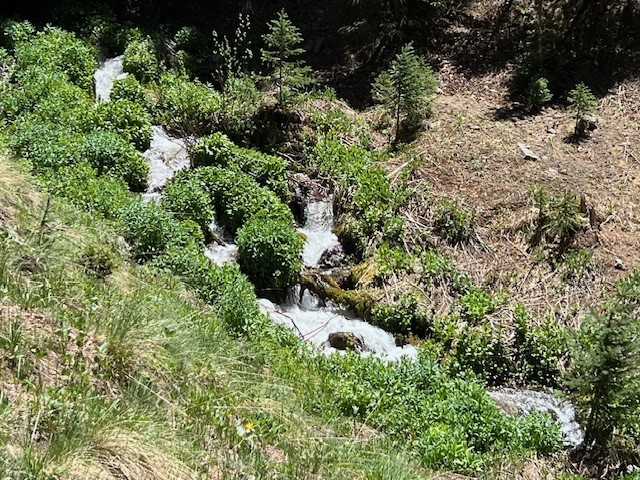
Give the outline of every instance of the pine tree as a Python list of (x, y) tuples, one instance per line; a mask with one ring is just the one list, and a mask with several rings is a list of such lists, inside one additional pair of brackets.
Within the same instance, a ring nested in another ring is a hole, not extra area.
[(597, 102), (596, 98), (588, 87), (583, 83), (579, 83), (569, 92), (568, 97), (569, 108), (576, 112), (576, 122), (574, 134), (579, 137), (584, 136), (588, 128), (588, 125), (585, 119), (587, 115), (593, 113), (597, 107)]
[(276, 18), (268, 23), (269, 32), (263, 36), (267, 48), (262, 50), (262, 59), (272, 70), (271, 77), (277, 91), (276, 97), (281, 107), (285, 107), (294, 95), (312, 82), (310, 68), (304, 65), (303, 61), (296, 59), (306, 51), (301, 46), (303, 39), (298, 28), (291, 22), (285, 11), (281, 10)]
[(638, 322), (640, 311), (640, 272), (636, 272), (617, 284), (617, 294), (601, 315), (592, 313), (586, 320), (579, 332), (574, 359), (567, 384), (577, 393), (578, 405), (586, 416), (585, 435), (585, 443), (588, 448), (602, 449), (609, 446), (615, 431), (622, 431), (636, 420), (640, 401), (640, 330)]
[(395, 132), (394, 144), (398, 142), (401, 129), (414, 129), (420, 126), (423, 118), (431, 110), (432, 98), (437, 86), (437, 81), (433, 72), (421, 56), (417, 55), (412, 44), (406, 44), (396, 57), (388, 70), (381, 73), (376, 79), (373, 85), (373, 95), (375, 99), (381, 102), (389, 114), (394, 118)]

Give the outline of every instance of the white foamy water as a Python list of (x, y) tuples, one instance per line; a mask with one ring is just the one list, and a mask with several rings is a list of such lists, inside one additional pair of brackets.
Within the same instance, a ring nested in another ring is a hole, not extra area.
[(261, 309), (268, 314), (274, 322), (283, 325), (297, 333), (302, 339), (319, 347), (326, 353), (338, 352), (327, 344), (330, 333), (349, 332), (362, 338), (367, 349), (374, 355), (386, 360), (393, 361), (404, 357), (412, 359), (417, 358), (417, 349), (413, 346), (398, 347), (391, 334), (366, 322), (349, 317), (345, 311), (333, 306), (322, 306), (322, 301), (316, 296), (306, 290), (300, 299), (300, 287), (295, 287), (290, 293), (286, 302), (279, 306), (266, 299), (259, 299)]
[(565, 446), (578, 447), (584, 440), (584, 433), (581, 427), (576, 420), (575, 415), (575, 408), (570, 402), (560, 399), (549, 393), (527, 390), (519, 390), (507, 388), (489, 392), (490, 397), (498, 404), (509, 409), (515, 409), (524, 414), (530, 414), (534, 412), (548, 412), (555, 418), (560, 427)]
[(207, 247), (204, 253), (206, 257), (210, 259), (215, 265), (220, 266), (229, 263), (235, 262), (237, 259), (238, 246), (232, 243), (227, 243), (223, 244), (213, 243)]
[(150, 168), (148, 180), (147, 196), (161, 189), (174, 176), (177, 171), (190, 166), (190, 161), (187, 149), (184, 140), (173, 138), (160, 126), (153, 126), (150, 148), (143, 154)]
[(107, 59), (100, 63), (98, 70), (94, 73), (95, 84), (96, 99), (100, 101), (109, 101), (114, 82), (119, 79), (123, 78), (127, 76), (123, 69), (123, 56), (119, 56), (113, 58)]
[(326, 250), (339, 244), (338, 238), (332, 231), (334, 224), (334, 220), (332, 202), (331, 197), (323, 201), (310, 202), (305, 208), (306, 220), (304, 227), (298, 230), (306, 236), (306, 241), (302, 255), (303, 263), (308, 266), (313, 267), (317, 267), (322, 255)]

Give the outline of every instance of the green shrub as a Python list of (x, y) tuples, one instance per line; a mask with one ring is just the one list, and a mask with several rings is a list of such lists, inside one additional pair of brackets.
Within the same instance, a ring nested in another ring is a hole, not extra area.
[(173, 217), (171, 213), (152, 202), (146, 204), (139, 202), (131, 202), (119, 212), (120, 227), (125, 240), (130, 244), (133, 257), (140, 261), (145, 261), (153, 258), (163, 253), (171, 246), (181, 247), (198, 240), (190, 237), (191, 230)]
[(157, 80), (159, 78), (161, 70), (161, 64), (157, 57), (155, 45), (151, 39), (148, 37), (143, 39), (137, 39), (130, 42), (127, 46), (124, 53), (123, 65), (124, 71), (131, 74), (137, 79), (144, 84)]
[(19, 43), (25, 43), (31, 40), (36, 35), (36, 28), (28, 21), (20, 21), (8, 20), (2, 23), (2, 44), (4, 44), (8, 47), (13, 48)]
[(110, 274), (118, 267), (120, 260), (110, 245), (89, 245), (83, 252), (78, 262), (85, 270), (86, 274), (99, 279), (103, 279)]
[(568, 333), (565, 327), (552, 317), (546, 319), (538, 325), (533, 323), (525, 307), (521, 304), (517, 304), (514, 311), (516, 336), (515, 341), (518, 374), (526, 384), (534, 383), (545, 386), (557, 387), (560, 376), (560, 369), (562, 362), (568, 351)]
[(539, 110), (546, 104), (550, 102), (553, 96), (548, 87), (548, 80), (542, 76), (536, 79), (532, 79), (527, 88), (526, 95), (525, 93), (526, 99), (527, 107), (534, 110)]
[(460, 272), (457, 265), (453, 261), (447, 254), (438, 252), (434, 249), (428, 249), (423, 254), (420, 260), (421, 268), (421, 280), (431, 285), (436, 286), (446, 286), (454, 293), (462, 295), (470, 292), (474, 287), (474, 281), (468, 276)]
[(501, 302), (500, 300), (484, 290), (476, 287), (468, 289), (470, 290), (460, 298), (461, 315), (463, 319), (472, 323), (476, 324), (483, 320), (487, 315), (495, 311)]
[(512, 355), (507, 339), (501, 329), (497, 330), (488, 324), (474, 326), (466, 326), (457, 337), (455, 344), (455, 358), (454, 371), (460, 372), (468, 369), (474, 372), (490, 385), (499, 385), (505, 383), (510, 377), (513, 371), (513, 362)]
[(404, 248), (398, 247), (391, 247), (386, 241), (376, 250), (375, 257), (382, 274), (392, 274), (395, 272), (406, 272), (410, 273), (414, 268), (415, 258), (412, 254), (406, 252)]
[(127, 100), (118, 100), (109, 102), (102, 102), (96, 105), (90, 120), (92, 126), (98, 129), (116, 133), (131, 143), (138, 149), (142, 151), (149, 148), (152, 132), (151, 119), (149, 115), (141, 105)]
[(397, 300), (392, 303), (384, 303), (376, 305), (372, 310), (371, 315), (371, 323), (379, 326), (387, 331), (404, 336), (414, 335), (421, 338), (425, 338), (431, 330), (431, 316), (429, 311), (421, 305), (415, 295), (402, 294)]
[(468, 243), (472, 238), (475, 233), (475, 211), (466, 211), (450, 200), (444, 199), (441, 202), (437, 210), (434, 223), (434, 231), (448, 242), (452, 244), (457, 244)]
[(57, 171), (50, 171), (45, 174), (44, 179), (50, 191), (56, 195), (67, 198), (76, 205), (93, 214), (100, 215), (106, 218), (115, 218), (119, 211), (131, 201), (130, 194), (126, 184), (120, 179), (107, 176), (99, 176), (95, 170), (86, 164), (81, 164), (74, 167), (65, 169), (63, 176)]
[(173, 181), (168, 184), (164, 191), (164, 195), (161, 206), (171, 212), (178, 220), (192, 220), (204, 234), (208, 234), (209, 230), (209, 226), (213, 220), (215, 215), (212, 201), (209, 195), (200, 182), (196, 177), (192, 176), (183, 181)]
[(190, 81), (187, 77), (172, 73), (163, 75), (160, 81), (156, 109), (156, 121), (181, 135), (193, 135), (200, 136), (209, 134), (216, 130), (219, 120), (221, 102), (219, 93), (212, 88), (196, 81)]
[(217, 166), (227, 168), (235, 168), (253, 177), (259, 184), (268, 188), (275, 192), (282, 201), (289, 202), (289, 193), (287, 173), (287, 162), (280, 157), (264, 154), (257, 151), (236, 146), (225, 134), (215, 133), (209, 136), (201, 138), (195, 145), (191, 152), (192, 165), (197, 166)]
[(245, 142), (253, 137), (257, 130), (258, 122), (257, 117), (263, 107), (264, 97), (262, 93), (256, 86), (254, 81), (248, 76), (230, 76), (224, 83), (222, 91), (220, 117), (220, 128), (233, 138), (241, 142)]
[(190, 246), (186, 248), (171, 248), (153, 263), (180, 276), (191, 289), (204, 301), (214, 306), (218, 311), (221, 318), (232, 332), (238, 334), (245, 334), (261, 330), (269, 321), (260, 311), (257, 303), (253, 285), (248, 281), (246, 276), (241, 273), (237, 264), (229, 264), (218, 268), (196, 248)]
[(114, 82), (112, 91), (110, 95), (111, 101), (125, 100), (142, 106), (148, 111), (151, 109), (151, 101), (146, 90), (138, 80), (133, 75), (129, 75), (123, 78), (118, 79)]
[(13, 151), (31, 161), (36, 169), (54, 168), (54, 169), (75, 164), (82, 145), (82, 136), (70, 134), (63, 126), (50, 123), (42, 123), (35, 121), (21, 125), (9, 142)]
[(227, 170), (217, 167), (203, 167), (196, 170), (196, 174), (213, 200), (219, 218), (224, 225), (234, 232), (250, 219), (255, 216), (281, 220), (286, 223), (293, 224), (293, 216), (289, 208), (271, 191), (258, 185), (249, 175), (232, 170)]
[(15, 84), (7, 84), (0, 100), (0, 107), (4, 116), (11, 120), (19, 119), (20, 115), (24, 115), (33, 112), (33, 117), (64, 125), (69, 130), (76, 130), (81, 126), (88, 108), (93, 104), (91, 95), (79, 87), (70, 83), (67, 76), (62, 72), (53, 71), (36, 65), (27, 67), (15, 72)]
[(97, 54), (95, 50), (76, 38), (75, 34), (56, 28), (48, 27), (43, 31), (15, 45), (15, 58), (19, 69), (24, 69), (30, 66), (36, 66), (54, 72), (61, 72), (67, 75), (70, 81), (87, 92), (93, 92), (94, 81), (93, 77), (97, 64)]
[(143, 156), (128, 143), (115, 133), (98, 131), (86, 136), (79, 158), (89, 163), (101, 174), (107, 174), (125, 181), (133, 191), (144, 191), (149, 171), (149, 167)]
[(566, 192), (563, 196), (551, 200), (547, 204), (541, 195), (540, 213), (538, 219), (538, 228), (548, 242), (556, 243), (560, 252), (564, 254), (573, 244), (577, 235), (586, 225), (586, 218), (580, 211), (580, 206), (578, 198), (570, 192)]
[(272, 219), (259, 216), (254, 216), (238, 232), (237, 238), (238, 252), (238, 262), (243, 272), (247, 274), (254, 284), (260, 287), (284, 288), (294, 284), (298, 281), (302, 265), (301, 256), (304, 241), (290, 223), (279, 219)]
[(577, 282), (583, 279), (588, 274), (595, 271), (598, 266), (593, 254), (591, 251), (583, 248), (579, 248), (577, 249), (571, 250), (560, 256), (557, 260), (553, 262), (555, 266), (561, 273), (564, 280), (568, 282)]

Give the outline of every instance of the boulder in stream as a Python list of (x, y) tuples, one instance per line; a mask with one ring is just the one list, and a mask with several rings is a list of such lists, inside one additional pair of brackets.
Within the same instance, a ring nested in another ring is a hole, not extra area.
[(335, 332), (330, 334), (327, 341), (330, 346), (338, 350), (351, 350), (359, 352), (363, 352), (368, 350), (366, 346), (363, 338), (361, 335), (350, 332)]
[(318, 266), (322, 269), (331, 269), (340, 267), (345, 265), (345, 261), (346, 261), (344, 249), (341, 244), (336, 244), (323, 252), (320, 258)]

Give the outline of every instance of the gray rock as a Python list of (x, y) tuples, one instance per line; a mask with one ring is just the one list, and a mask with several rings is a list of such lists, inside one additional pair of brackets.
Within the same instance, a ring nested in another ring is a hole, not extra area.
[(359, 352), (363, 352), (368, 350), (364, 342), (364, 339), (360, 335), (349, 332), (334, 332), (329, 335), (328, 340), (328, 344), (335, 349), (344, 351), (347, 350), (351, 350)]
[(321, 269), (330, 269), (339, 267), (345, 265), (345, 254), (344, 249), (342, 245), (338, 244), (330, 248), (323, 252), (320, 258), (318, 265)]
[(525, 160), (537, 161), (540, 158), (526, 145), (522, 144), (518, 144), (518, 147)]

